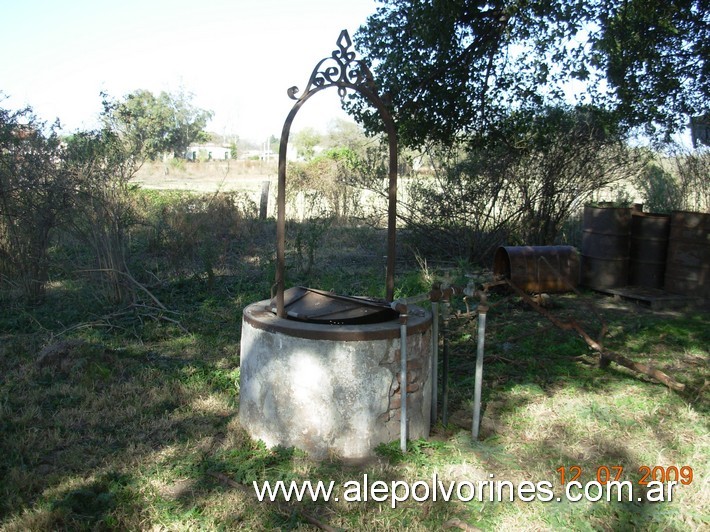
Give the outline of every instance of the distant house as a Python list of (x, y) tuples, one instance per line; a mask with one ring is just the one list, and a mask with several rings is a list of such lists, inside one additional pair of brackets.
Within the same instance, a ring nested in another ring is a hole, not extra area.
[(185, 158), (192, 161), (224, 160), (230, 159), (232, 157), (231, 152), (231, 148), (223, 146), (208, 144), (202, 145), (192, 145), (188, 147), (185, 154)]
[[(244, 150), (240, 152), (239, 159), (244, 160), (278, 161), (278, 153), (271, 150), (271, 148), (263, 144), (262, 149), (256, 149)], [(286, 159), (289, 161), (297, 161), (297, 150), (291, 143), (287, 147)]]

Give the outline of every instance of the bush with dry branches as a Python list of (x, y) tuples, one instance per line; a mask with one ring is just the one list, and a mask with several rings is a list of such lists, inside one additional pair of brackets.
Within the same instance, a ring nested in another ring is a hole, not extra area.
[(57, 122), (48, 128), (45, 123), (38, 120), (29, 107), (13, 112), (0, 108), (0, 277), (5, 285), (16, 286), (25, 298), (35, 301), (43, 297), (49, 276), (49, 251), (54, 232), (67, 217), (71, 189), (70, 176), (59, 163), (62, 153)]
[(542, 108), (537, 110), (515, 112), (499, 125), (494, 135), (467, 137), (460, 146), (430, 148), (431, 174), (412, 177), (400, 214), (419, 237), (417, 240), (440, 254), (462, 256), (473, 262), (488, 261), (495, 248), (502, 243), (533, 245), (554, 244), (567, 220), (596, 190), (613, 183), (635, 176), (643, 166), (645, 153), (629, 148), (608, 117), (593, 109)]

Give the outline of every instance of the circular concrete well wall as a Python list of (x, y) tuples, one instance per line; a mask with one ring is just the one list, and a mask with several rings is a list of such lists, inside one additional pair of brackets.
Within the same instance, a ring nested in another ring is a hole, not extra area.
[[(252, 304), (244, 310), (241, 344), (240, 393), (240, 422), (253, 438), (263, 440), (269, 448), (278, 445), (302, 449), (315, 458), (334, 456), (349, 459), (370, 457), (377, 445), (400, 438), (400, 325), (398, 319), (373, 324), (341, 325), (306, 323), (276, 316), (269, 308), (271, 303), (267, 300)], [(410, 307), (407, 334), (407, 386), (408, 434), (410, 439), (428, 437), (430, 428), (431, 384), (430, 379), (431, 349), (431, 314), (423, 309)]]

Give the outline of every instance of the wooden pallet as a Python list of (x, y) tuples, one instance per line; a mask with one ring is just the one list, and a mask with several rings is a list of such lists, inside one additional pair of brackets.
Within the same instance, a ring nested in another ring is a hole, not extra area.
[(663, 290), (636, 286), (625, 286), (627, 287), (605, 289), (596, 291), (608, 294), (621, 299), (642, 304), (655, 310), (671, 308), (677, 308), (699, 303), (702, 301), (700, 298), (670, 293)]

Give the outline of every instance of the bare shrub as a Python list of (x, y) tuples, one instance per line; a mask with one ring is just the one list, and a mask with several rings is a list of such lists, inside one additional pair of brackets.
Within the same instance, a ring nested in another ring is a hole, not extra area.
[(57, 132), (58, 124), (54, 124), (45, 132), (46, 124), (37, 120), (30, 107), (14, 112), (0, 109), (0, 277), (20, 288), (21, 292), (27, 299), (35, 301), (43, 297), (49, 273), (49, 250), (53, 233), (62, 222), (68, 210), (70, 187), (69, 176), (59, 163), (61, 156), (61, 147)]
[(655, 162), (650, 162), (636, 180), (635, 185), (642, 195), (644, 203), (644, 208), (648, 211), (658, 213), (667, 213), (679, 208), (683, 201), (681, 189), (675, 176)]
[(417, 176), (410, 180), (406, 210), (402, 215), (420, 242), (436, 247), (440, 254), (466, 258), (473, 262), (489, 262), (495, 247), (502, 244), (546, 245), (556, 243), (567, 220), (596, 190), (615, 182), (635, 176), (645, 160), (644, 153), (628, 148), (603, 115), (588, 109), (543, 108), (535, 111), (514, 113), (501, 123), (495, 136), (467, 137), (460, 146), (430, 149), (431, 173)]
[(67, 151), (67, 167), (76, 183), (71, 230), (73, 234), (91, 250), (94, 264), (86, 268), (98, 282), (105, 297), (112, 303), (129, 303), (135, 299), (136, 283), (129, 271), (127, 263), (129, 231), (137, 220), (135, 198), (136, 185), (131, 182), (143, 160), (139, 152), (108, 128), (99, 131), (78, 133), (69, 140)]
[(409, 243), (426, 255), (435, 255), (441, 257), (461, 257), (476, 263), (491, 255), (497, 245), (506, 238), (510, 231), (510, 213), (506, 213), (501, 207), (510, 204), (510, 187), (504, 175), (459, 149), (438, 146), (428, 148), (431, 164), (429, 172), (408, 175), (402, 181), (405, 192), (399, 202), (398, 217), (406, 222)]
[(710, 212), (710, 149), (704, 149), (692, 152), (678, 153), (675, 158), (675, 172), (678, 177), (681, 193), (683, 200), (680, 208), (684, 210)]
[(348, 148), (334, 148), (326, 151), (307, 162), (290, 164), (287, 185), (287, 196), (291, 203), (298, 201), (304, 202), (303, 212), (307, 216), (314, 215), (318, 217), (331, 217), (340, 222), (344, 222), (353, 217), (361, 215), (360, 202), (360, 188), (353, 186), (354, 180), (353, 175), (357, 168), (359, 159), (355, 152)]

